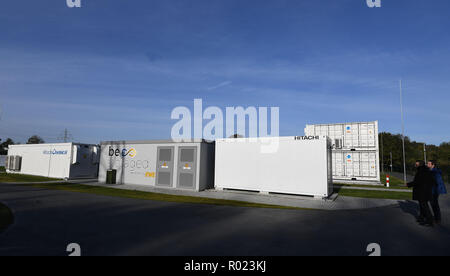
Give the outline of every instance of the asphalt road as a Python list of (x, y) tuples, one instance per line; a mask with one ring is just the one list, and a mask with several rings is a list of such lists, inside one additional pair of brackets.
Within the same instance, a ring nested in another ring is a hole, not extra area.
[(443, 212), (444, 224), (431, 228), (419, 226), (415, 221), (416, 204), (409, 202), (396, 206), (350, 211), (311, 211), (266, 209), (172, 203), (111, 197), (0, 184), (0, 200), (11, 208), (15, 215), (15, 223), (0, 236), (0, 255), (68, 255), (66, 248), (69, 243), (80, 243), (82, 255), (178, 255), (187, 256), (248, 255), (252, 256), (277, 255), (368, 255), (366, 248), (369, 243), (380, 243), (382, 255), (450, 255), (450, 200), (448, 196), (441, 200)]

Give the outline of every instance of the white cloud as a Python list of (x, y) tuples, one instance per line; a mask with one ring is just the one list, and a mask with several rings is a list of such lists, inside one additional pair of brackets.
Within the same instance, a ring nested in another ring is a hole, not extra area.
[(226, 82), (222, 82), (214, 86), (208, 87), (207, 90), (210, 91), (215, 90), (222, 87), (231, 85), (233, 83), (230, 81), (224, 81)]

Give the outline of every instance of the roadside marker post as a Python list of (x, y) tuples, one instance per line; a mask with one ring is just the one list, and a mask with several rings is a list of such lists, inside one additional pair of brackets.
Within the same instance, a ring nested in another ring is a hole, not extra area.
[(390, 187), (390, 176), (388, 175), (386, 175), (386, 186), (389, 187)]

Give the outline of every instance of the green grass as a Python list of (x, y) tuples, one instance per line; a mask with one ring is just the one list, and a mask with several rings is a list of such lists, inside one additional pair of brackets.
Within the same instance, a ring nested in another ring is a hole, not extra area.
[(386, 188), (386, 174), (381, 174), (381, 181), (385, 186), (360, 185), (346, 184), (336, 184), (335, 188), (335, 192), (337, 192), (342, 196), (356, 197), (367, 198), (384, 199), (407, 200), (412, 200), (412, 192), (406, 192), (409, 188), (405, 186), (403, 180), (396, 177), (390, 176), (390, 185), (389, 189), (395, 189), (400, 191), (405, 190), (405, 192), (391, 191), (376, 191), (345, 189), (340, 189), (340, 186), (349, 187), (359, 187), (366, 188), (381, 189)]
[(275, 205), (254, 203), (230, 200), (217, 199), (200, 197), (183, 196), (163, 194), (148, 192), (111, 188), (78, 184), (58, 183), (53, 184), (25, 184), (33, 187), (56, 190), (85, 193), (107, 196), (140, 199), (146, 200), (161, 201), (183, 203), (205, 204), (212, 205), (221, 205), (243, 207), (261, 208), (284, 209), (311, 210), (311, 209), (291, 207)]
[(37, 182), (54, 181), (59, 179), (49, 178), (45, 177), (28, 175), (14, 174), (0, 173), (0, 183), (7, 183), (26, 182)]
[[(378, 185), (369, 185), (357, 184), (353, 184), (335, 183), (335, 186), (354, 187), (366, 188), (381, 189), (387, 189), (386, 184), (386, 174), (381, 174), (381, 182), (384, 186)], [(389, 189), (395, 189), (406, 190), (411, 189), (404, 185), (404, 181), (396, 177), (392, 176), (390, 176), (390, 185)]]
[(385, 186), (371, 185), (352, 184), (335, 183), (334, 186), (340, 187), (338, 186), (347, 187), (365, 188), (378, 189), (387, 189), (402, 190), (406, 190), (410, 189), (408, 187), (398, 186), (392, 186), (391, 184), (389, 188)]
[(0, 203), (0, 233), (4, 231), (7, 227), (13, 223), (14, 219), (13, 215), (10, 209), (6, 206)]
[(5, 172), (6, 172), (6, 170), (4, 166), (0, 166), (0, 173)]
[[(404, 186), (406, 185), (405, 184), (403, 180), (398, 178), (391, 175), (390, 176), (390, 187), (401, 188), (408, 188)], [(382, 174), (381, 175), (381, 181), (385, 186), (386, 184), (386, 173)]]
[(394, 191), (395, 192), (386, 191), (379, 191), (361, 190), (343, 189), (339, 189), (339, 187), (335, 187), (334, 191), (338, 193), (341, 196), (357, 197), (364, 198), (385, 199), (406, 200), (411, 200), (412, 198), (412, 193), (408, 192), (400, 192)]

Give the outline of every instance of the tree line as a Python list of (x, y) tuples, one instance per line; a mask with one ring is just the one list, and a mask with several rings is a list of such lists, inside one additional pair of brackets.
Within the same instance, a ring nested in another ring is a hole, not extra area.
[[(386, 132), (379, 133), (380, 151), (380, 163), (382, 168), (386, 171), (390, 171), (391, 160), (390, 153), (392, 153), (392, 161), (393, 171), (398, 172), (403, 172), (403, 155), (402, 136), (399, 134), (393, 134)], [(442, 142), (439, 146), (433, 145), (426, 145), (426, 158), (428, 161), (432, 160), (436, 161), (443, 172), (444, 178), (448, 179), (450, 176), (450, 142)], [(425, 160), (424, 151), (424, 143), (413, 141), (408, 137), (405, 137), (405, 148), (407, 172), (410, 174), (414, 174), (414, 165), (416, 160)], [(383, 156), (384, 162), (381, 164)]]
[[(19, 143), (15, 143), (11, 138), (7, 138), (6, 140), (2, 142), (2, 139), (0, 139), (0, 155), (7, 155), (7, 150), (9, 145), (21, 144)], [(41, 144), (46, 142), (38, 135), (33, 135), (28, 139), (26, 144)]]

